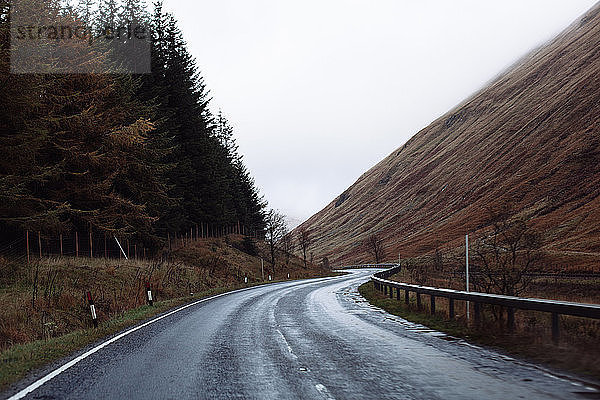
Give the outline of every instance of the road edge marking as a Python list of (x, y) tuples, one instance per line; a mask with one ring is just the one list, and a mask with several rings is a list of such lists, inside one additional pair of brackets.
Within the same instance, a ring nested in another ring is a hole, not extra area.
[[(143, 328), (181, 311), (207, 301), (213, 300), (220, 297), (263, 287), (271, 286), (269, 285), (261, 285), (252, 287), (239, 289), (233, 291), (227, 292), (201, 299), (175, 309), (135, 327), (131, 328), (100, 344), (77, 357), (39, 379), (10, 397), (6, 400), (18, 400), (23, 398), (31, 393), (46, 383), (75, 365), (85, 359), (107, 346)], [(344, 277), (348, 277), (346, 275), (332, 277), (316, 278), (313, 282), (312, 279), (296, 281), (298, 283), (312, 283)], [(270, 285), (274, 285), (284, 283), (294, 283), (292, 282), (278, 282)]]

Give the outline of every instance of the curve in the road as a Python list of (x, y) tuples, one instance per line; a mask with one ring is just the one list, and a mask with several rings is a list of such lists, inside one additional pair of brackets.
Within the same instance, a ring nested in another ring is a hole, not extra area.
[(302, 399), (557, 399), (589, 398), (599, 392), (577, 378), (565, 377), (534, 365), (516, 360), (447, 336), (393, 316), (369, 305), (357, 294), (357, 287), (368, 279), (373, 270), (358, 270), (347, 276), (270, 285), (218, 296), (191, 304), (124, 333), (93, 349), (19, 393), (29, 398), (106, 399), (183, 399), (187, 398)]

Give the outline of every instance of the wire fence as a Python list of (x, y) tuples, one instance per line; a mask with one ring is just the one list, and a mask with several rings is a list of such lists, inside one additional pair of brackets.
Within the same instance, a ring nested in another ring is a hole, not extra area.
[(163, 245), (148, 247), (142, 241), (130, 236), (121, 236), (106, 232), (97, 232), (91, 229), (83, 232), (78, 231), (59, 234), (47, 234), (42, 232), (24, 231), (20, 237), (12, 237), (7, 240), (0, 240), (0, 256), (14, 260), (28, 262), (36, 258), (59, 257), (79, 257), (117, 259), (125, 258), (130, 259), (147, 259), (163, 252), (177, 250), (203, 239), (219, 238), (234, 234), (252, 237), (258, 237), (257, 231), (246, 227), (240, 223), (227, 225), (216, 225), (205, 223), (195, 225), (184, 231), (168, 233)]

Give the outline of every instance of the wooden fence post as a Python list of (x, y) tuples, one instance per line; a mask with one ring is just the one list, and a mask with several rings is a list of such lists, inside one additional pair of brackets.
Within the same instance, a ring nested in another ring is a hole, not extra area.
[(449, 298), (449, 317), (450, 319), (454, 319), (455, 317), (454, 300), (453, 298)]
[(27, 259), (28, 265), (30, 262), (30, 249), (29, 236), (29, 232), (27, 229), (26, 234), (26, 245), (27, 255)]
[(89, 242), (90, 254), (90, 258), (93, 258), (93, 244), (92, 229), (92, 225), (90, 221), (89, 228)]
[(79, 246), (78, 233), (76, 230), (75, 235), (75, 241), (76, 253), (76, 257), (79, 257)]
[(60, 255), (62, 258), (63, 254), (63, 235), (61, 232), (60, 237)]
[(40, 259), (42, 258), (42, 254), (41, 237), (41, 233), (42, 232), (38, 231), (38, 239), (39, 255)]

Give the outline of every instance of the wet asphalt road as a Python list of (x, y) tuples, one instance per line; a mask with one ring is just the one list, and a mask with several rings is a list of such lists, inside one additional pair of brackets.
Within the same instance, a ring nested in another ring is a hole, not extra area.
[(31, 393), (27, 398), (42, 399), (66, 398), (71, 399), (367, 399), (573, 399), (595, 398), (595, 390), (582, 382), (446, 336), (400, 319), (368, 305), (355, 290), (374, 271), (362, 270), (347, 276), (329, 279), (276, 284), (227, 295), (196, 305), (139, 330), (107, 346), (59, 375)]

